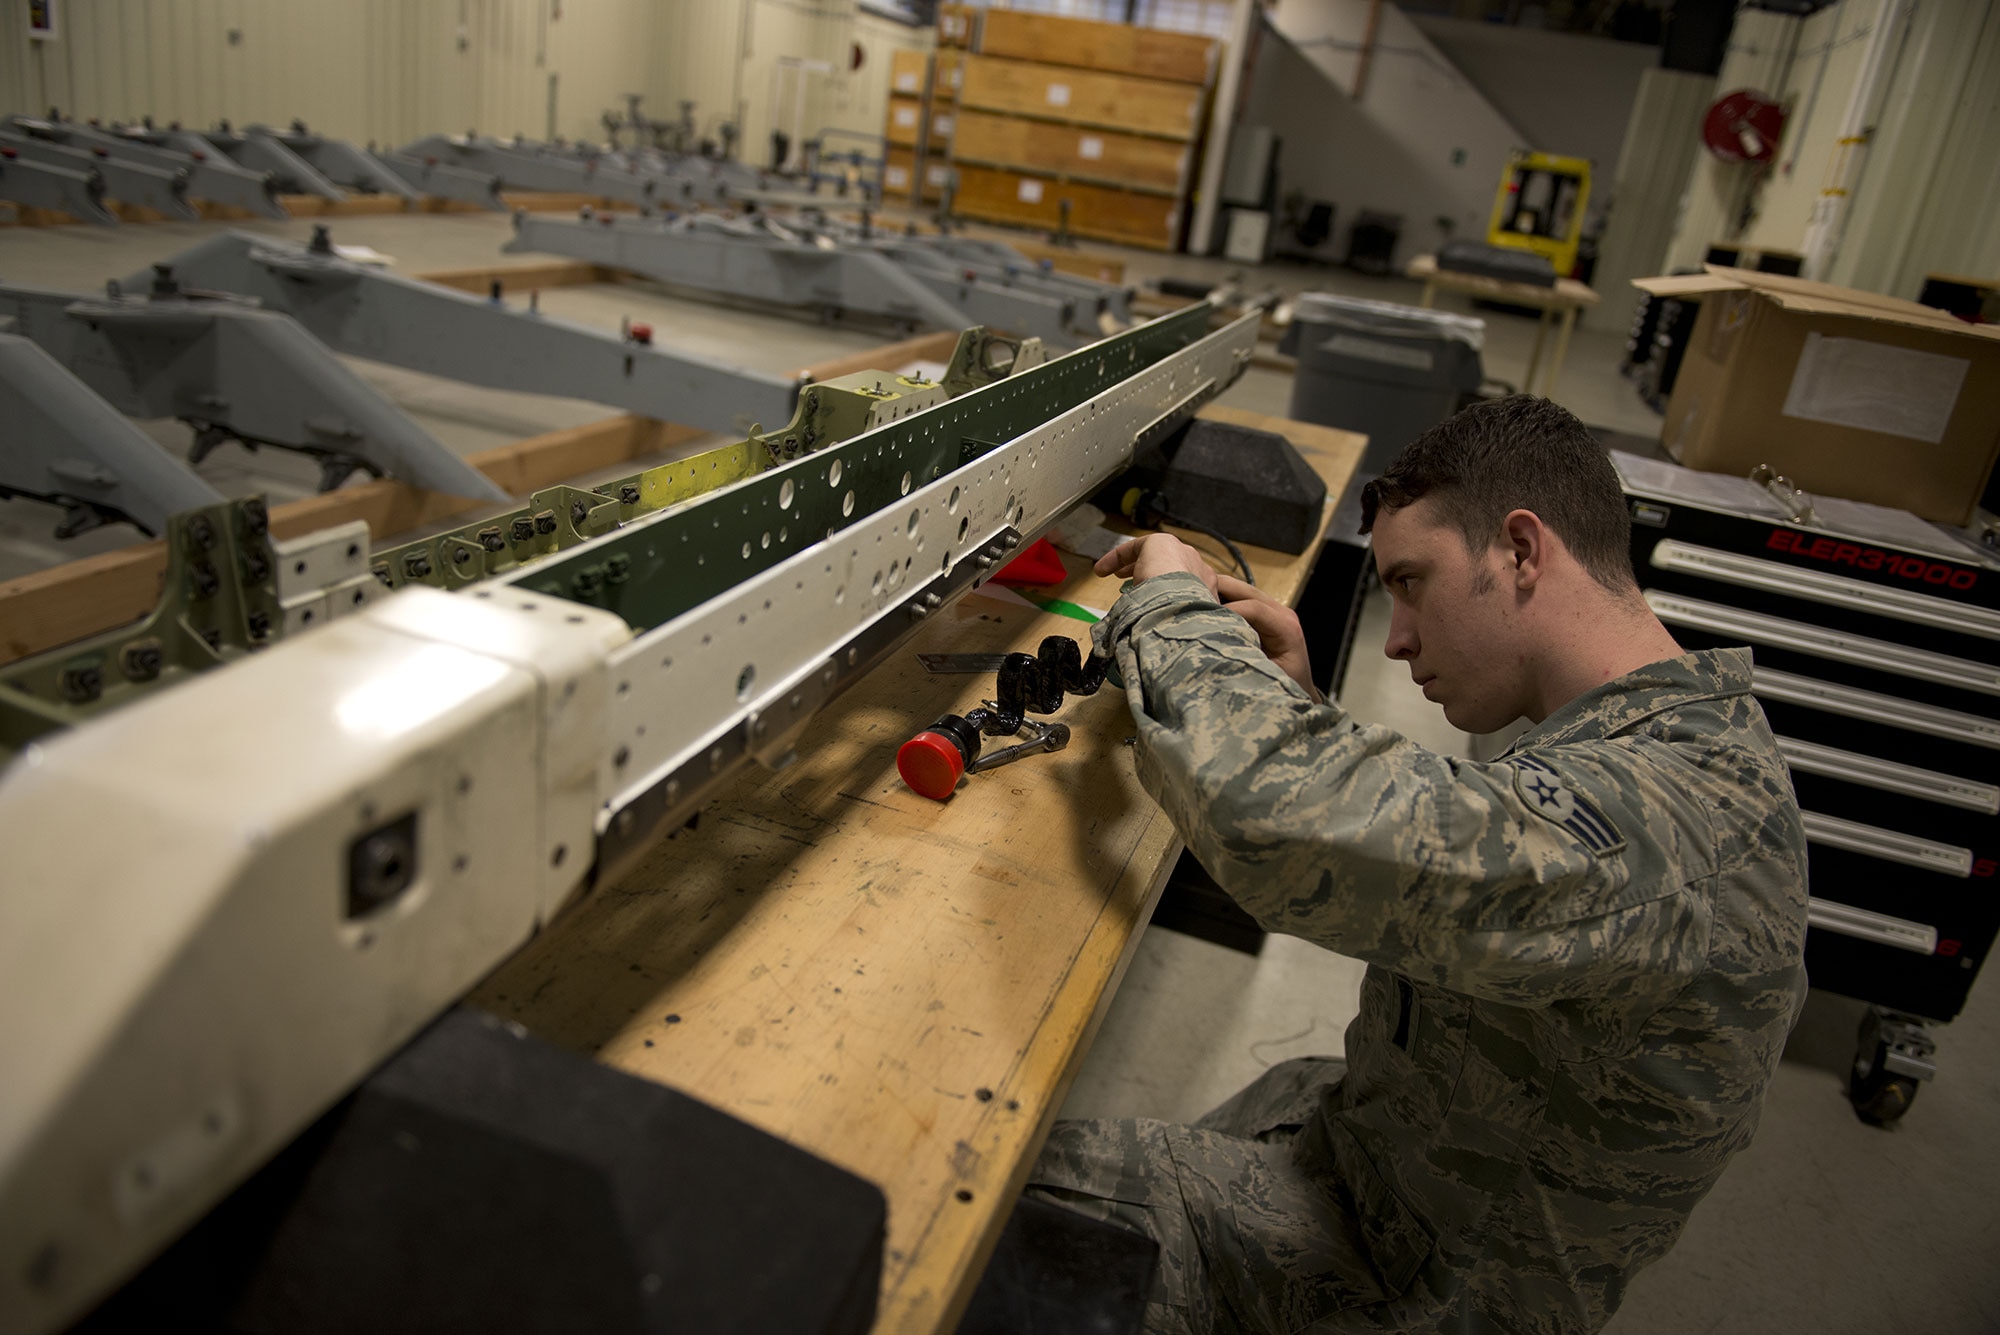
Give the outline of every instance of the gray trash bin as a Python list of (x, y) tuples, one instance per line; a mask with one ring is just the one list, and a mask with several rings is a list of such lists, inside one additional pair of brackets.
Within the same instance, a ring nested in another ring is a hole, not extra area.
[(1370, 440), (1358, 471), (1379, 474), (1414, 437), (1454, 413), (1461, 395), (1476, 392), (1482, 382), (1483, 321), (1440, 311), (1322, 293), (1301, 294), (1280, 348), (1298, 361), (1289, 414), (1294, 419), (1366, 433)]

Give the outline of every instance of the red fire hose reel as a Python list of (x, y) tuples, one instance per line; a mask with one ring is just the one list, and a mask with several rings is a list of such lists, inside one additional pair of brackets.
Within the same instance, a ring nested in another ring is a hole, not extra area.
[(1703, 142), (1710, 152), (1725, 162), (1768, 162), (1775, 157), (1785, 122), (1785, 113), (1777, 102), (1760, 93), (1746, 89), (1733, 92), (1715, 102), (1705, 114), (1702, 130)]

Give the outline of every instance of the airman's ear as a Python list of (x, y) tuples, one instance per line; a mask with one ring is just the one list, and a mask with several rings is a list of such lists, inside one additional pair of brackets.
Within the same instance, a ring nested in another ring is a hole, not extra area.
[(1525, 592), (1533, 588), (1545, 573), (1552, 535), (1540, 517), (1530, 510), (1516, 509), (1506, 516), (1502, 524), (1502, 539), (1511, 558), (1513, 583), (1517, 590)]

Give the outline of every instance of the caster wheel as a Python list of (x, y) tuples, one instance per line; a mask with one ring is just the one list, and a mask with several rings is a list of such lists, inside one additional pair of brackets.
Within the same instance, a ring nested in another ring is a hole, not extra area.
[(1860, 1119), (1871, 1125), (1885, 1126), (1901, 1118), (1908, 1110), (1917, 1095), (1918, 1083), (1915, 1079), (1885, 1070), (1886, 1051), (1878, 1049), (1868, 1070), (1864, 1070), (1858, 1060), (1848, 1092), (1850, 1101)]

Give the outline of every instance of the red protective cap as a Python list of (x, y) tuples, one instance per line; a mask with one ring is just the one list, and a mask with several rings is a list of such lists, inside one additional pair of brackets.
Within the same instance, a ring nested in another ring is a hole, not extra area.
[(1045, 539), (1040, 539), (1026, 548), (1023, 552), (992, 576), (993, 582), (1011, 585), (1050, 586), (1062, 584), (1068, 576), (1058, 551)]
[(630, 336), (633, 342), (643, 345), (650, 345), (653, 337), (653, 329), (649, 323), (637, 322), (632, 322), (629, 328)]
[(926, 731), (918, 734), (902, 745), (897, 754), (897, 768), (906, 785), (920, 795), (940, 802), (951, 796), (964, 772), (965, 758), (952, 738), (933, 731)]

